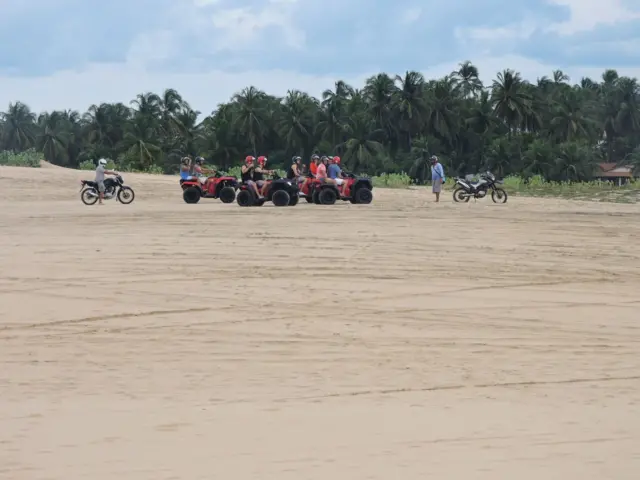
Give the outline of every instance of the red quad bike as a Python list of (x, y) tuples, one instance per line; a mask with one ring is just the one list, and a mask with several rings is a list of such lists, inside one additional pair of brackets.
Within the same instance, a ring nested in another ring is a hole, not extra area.
[(198, 203), (201, 198), (218, 198), (224, 203), (232, 203), (236, 198), (236, 191), (238, 188), (238, 181), (236, 177), (224, 175), (219, 172), (215, 172), (212, 176), (209, 176), (203, 185), (197, 177), (192, 177), (185, 180), (181, 178), (180, 183), (183, 193), (183, 198), (186, 203), (193, 204)]
[(305, 198), (308, 203), (320, 203), (318, 199), (318, 195), (314, 195), (314, 191), (322, 185), (322, 181), (317, 179), (310, 173), (308, 173), (306, 182), (300, 184), (299, 189), (299, 197)]
[(373, 199), (372, 191), (373, 187), (370, 177), (359, 177), (351, 173), (343, 171), (343, 176), (345, 177), (346, 187), (344, 190), (345, 195), (341, 196), (339, 188), (335, 184), (318, 181), (311, 182), (309, 189), (311, 192), (311, 202), (316, 204), (329, 205), (335, 204), (338, 199), (349, 201), (353, 204), (370, 204)]
[(244, 183), (240, 184), (236, 200), (238, 204), (243, 207), (256, 206), (261, 206), (267, 201), (271, 201), (276, 207), (291, 206), (297, 205), (299, 198), (298, 194), (299, 192), (298, 186), (295, 181), (281, 178), (276, 174), (272, 180), (266, 180), (267, 184), (266, 194), (263, 199), (259, 200), (256, 196), (254, 191), (249, 185)]

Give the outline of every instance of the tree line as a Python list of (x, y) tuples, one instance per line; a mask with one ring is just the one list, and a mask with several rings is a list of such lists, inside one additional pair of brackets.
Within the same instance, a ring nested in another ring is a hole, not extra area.
[(102, 157), (114, 159), (118, 166), (141, 170), (161, 167), (165, 173), (177, 172), (180, 158), (186, 154), (204, 156), (209, 163), (225, 169), (238, 164), (246, 154), (267, 155), (274, 166), (285, 166), (295, 154), (307, 159), (314, 153), (340, 155), (347, 169), (371, 174), (407, 172), (416, 180), (427, 176), (427, 158), (434, 153), (439, 156), (449, 175), (472, 173), (489, 168), (498, 175), (542, 176), (550, 180), (580, 180), (592, 177), (599, 162), (623, 163), (640, 166), (640, 89), (637, 79), (621, 76), (614, 70), (606, 70), (599, 81), (584, 77), (575, 85), (560, 69), (531, 83), (509, 68), (500, 72), (490, 85), (482, 85), (477, 67), (467, 61), (444, 78), (428, 80), (415, 70), (396, 77), (383, 73), (370, 77), (360, 89), (339, 81), (318, 99), (302, 91), (290, 90), (285, 97), (276, 97), (249, 85), (199, 122), (200, 114), (173, 88), (160, 93), (142, 93), (129, 103), (104, 103), (90, 106), (86, 113), (70, 110), (35, 113), (23, 102), (10, 103), (8, 110), (0, 114), (0, 150), (23, 151), (34, 147), (52, 164), (71, 167)]

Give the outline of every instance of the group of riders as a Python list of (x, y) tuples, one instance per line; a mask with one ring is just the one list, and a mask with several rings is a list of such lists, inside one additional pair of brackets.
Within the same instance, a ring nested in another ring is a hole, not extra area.
[[(346, 186), (345, 177), (340, 167), (341, 160), (339, 156), (321, 156), (314, 154), (311, 158), (308, 174), (300, 156), (294, 156), (286, 175), (287, 179), (297, 182), (301, 190), (306, 183), (315, 179), (325, 183), (335, 184), (343, 197)], [(267, 193), (268, 184), (264, 175), (273, 175), (276, 171), (267, 169), (267, 156), (256, 157), (247, 155), (241, 168), (241, 181), (251, 188), (259, 199), (263, 199)], [(180, 174), (182, 179), (198, 178), (203, 185), (207, 183), (207, 175), (214, 174), (213, 170), (204, 168), (205, 159), (199, 156), (192, 161), (190, 157), (182, 157)]]

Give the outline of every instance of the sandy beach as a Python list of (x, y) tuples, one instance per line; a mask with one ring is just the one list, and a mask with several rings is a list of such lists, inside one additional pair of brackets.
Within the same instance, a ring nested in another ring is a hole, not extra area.
[(511, 197), (506, 205), (494, 205), (490, 199), (456, 205), (447, 191), (438, 205), (428, 189), (375, 190), (372, 205), (313, 206), (244, 208), (211, 200), (188, 206), (182, 200), (177, 178), (125, 173), (122, 177), (137, 193), (132, 205), (85, 206), (79, 199), (79, 180), (94, 174), (53, 167), (34, 169), (0, 167), (0, 474), (2, 480), (161, 480), (178, 479), (379, 480), (400, 479), (636, 480), (640, 468), (640, 206)]

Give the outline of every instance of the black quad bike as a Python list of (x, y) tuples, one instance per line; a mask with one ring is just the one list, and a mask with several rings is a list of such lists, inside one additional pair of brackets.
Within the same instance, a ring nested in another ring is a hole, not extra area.
[(371, 179), (367, 177), (359, 177), (348, 171), (342, 171), (346, 185), (344, 192), (344, 196), (340, 193), (342, 189), (332, 183), (328, 183), (317, 181), (310, 182), (309, 187), (309, 194), (307, 198), (311, 197), (311, 202), (316, 204), (327, 205), (334, 205), (338, 199), (351, 202), (353, 204), (370, 204), (373, 199), (373, 195), (372, 191), (373, 187)]
[(508, 196), (506, 191), (502, 188), (496, 186), (504, 183), (498, 179), (490, 172), (488, 171), (479, 175), (479, 180), (475, 182), (459, 177), (455, 178), (455, 183), (456, 187), (453, 193), (453, 198), (455, 202), (467, 202), (472, 198), (477, 199), (485, 197), (490, 189), (491, 197), (494, 203), (506, 203)]
[[(104, 195), (104, 200), (108, 200), (115, 198), (123, 204), (129, 204), (133, 202), (135, 194), (132, 188), (124, 184), (122, 176), (118, 174), (114, 176), (105, 178), (104, 184), (105, 188)], [(86, 180), (81, 180), (81, 187), (80, 194), (82, 202), (87, 205), (93, 205), (99, 200), (99, 191), (97, 182)]]
[(254, 191), (248, 184), (244, 183), (240, 184), (236, 198), (237, 204), (243, 207), (257, 206), (261, 206), (268, 201), (272, 202), (276, 207), (293, 206), (297, 205), (299, 198), (299, 188), (295, 180), (285, 179), (275, 174), (271, 180), (265, 180), (268, 184), (264, 198), (258, 199)]

